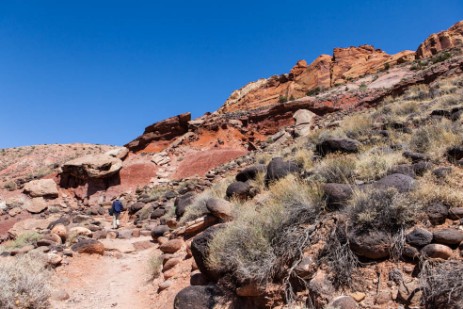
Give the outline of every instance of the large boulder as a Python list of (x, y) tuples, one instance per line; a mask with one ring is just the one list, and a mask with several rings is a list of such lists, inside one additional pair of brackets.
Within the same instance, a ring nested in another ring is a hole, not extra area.
[(125, 147), (118, 147), (120, 148), (113, 149), (106, 152), (104, 153), (107, 155), (123, 160), (126, 158), (129, 152), (129, 149)]
[(440, 202), (435, 202), (433, 203), (427, 207), (426, 212), (428, 216), (429, 221), (434, 225), (439, 225), (445, 223), (445, 221), (449, 213), (449, 210), (447, 206)]
[(463, 231), (461, 230), (446, 228), (447, 229), (435, 230), (433, 233), (433, 242), (441, 244), (450, 245), (459, 245), (463, 240)]
[(338, 152), (345, 153), (356, 153), (360, 150), (361, 143), (355, 140), (347, 138), (328, 138), (316, 145), (316, 149), (318, 153), (322, 156), (332, 153)]
[(359, 308), (356, 301), (350, 296), (338, 296), (340, 297), (336, 297), (333, 301), (331, 301), (328, 307), (330, 308), (347, 309), (355, 309)]
[(174, 300), (174, 309), (212, 309), (216, 303), (215, 297), (218, 293), (216, 286), (201, 286), (197, 285), (195, 286), (189, 286), (181, 290), (176, 296)]
[(258, 164), (246, 168), (240, 171), (236, 176), (236, 181), (245, 182), (249, 180), (255, 180), (258, 174), (261, 173), (265, 173), (268, 167), (264, 164)]
[(72, 250), (79, 253), (94, 254), (96, 254), (103, 255), (105, 250), (103, 243), (94, 239), (80, 239), (78, 242), (71, 247)]
[(353, 193), (353, 189), (351, 185), (343, 184), (331, 183), (323, 185), (323, 189), (324, 195), (326, 202), (327, 209), (332, 211), (337, 210), (344, 208), (347, 204)]
[(421, 250), (421, 254), (425, 257), (432, 258), (437, 258), (446, 259), (450, 258), (453, 254), (453, 252), (451, 248), (447, 246), (440, 244), (430, 244), (426, 246)]
[(406, 242), (411, 245), (418, 247), (422, 247), (427, 245), (431, 243), (433, 239), (433, 233), (430, 232), (422, 228), (415, 228), (414, 230), (406, 235)]
[(306, 136), (311, 132), (312, 126), (313, 126), (315, 122), (316, 114), (308, 110), (302, 109), (295, 111), (293, 117), (295, 120), (295, 130), (294, 132), (296, 136)]
[(178, 220), (179, 219), (185, 214), (187, 207), (191, 205), (193, 202), (195, 198), (195, 193), (193, 192), (189, 192), (177, 197), (174, 202), (175, 209), (175, 213)]
[(299, 165), (294, 162), (290, 161), (285, 161), (280, 157), (276, 157), (271, 160), (267, 167), (267, 171), (265, 179), (266, 185), (273, 181), (283, 178), (290, 174), (294, 174), (299, 175), (303, 169)]
[(226, 197), (229, 198), (233, 198), (233, 197), (244, 200), (245, 199), (251, 198), (255, 196), (255, 191), (254, 191), (252, 186), (247, 182), (242, 182), (238, 181), (230, 184), (227, 188), (226, 193)]
[(389, 257), (392, 241), (391, 236), (384, 232), (371, 230), (365, 233), (360, 234), (354, 233), (349, 234), (350, 248), (357, 256), (375, 260), (379, 259), (383, 259)]
[(411, 177), (406, 175), (400, 174), (392, 174), (386, 176), (374, 183), (369, 186), (376, 190), (386, 190), (390, 188), (394, 188), (401, 193), (408, 192), (414, 189), (415, 185), (415, 180)]
[(85, 179), (90, 178), (104, 178), (109, 177), (117, 173), (121, 170), (122, 166), (122, 161), (118, 158), (105, 154), (100, 154), (96, 155), (89, 155), (72, 160), (67, 162), (62, 166), (62, 170), (63, 174), (68, 174), (73, 176), (77, 178)]
[(208, 258), (209, 254), (209, 249), (208, 245), (218, 231), (224, 227), (220, 224), (210, 227), (202, 233), (193, 238), (191, 245), (191, 251), (194, 259), (198, 268), (209, 280), (213, 281), (217, 281), (219, 278), (220, 272), (219, 270), (211, 269), (207, 263)]
[(32, 199), (31, 203), (28, 203), (25, 208), (26, 208), (27, 211), (33, 214), (37, 214), (42, 212), (46, 210), (48, 207), (47, 201), (42, 197), (37, 197)]
[(233, 216), (232, 211), (233, 213), (233, 205), (229, 202), (223, 199), (215, 198), (209, 198), (206, 203), (206, 207), (211, 214), (220, 219), (224, 221), (229, 221), (231, 220)]
[(24, 192), (32, 197), (45, 197), (54, 198), (58, 197), (58, 189), (56, 183), (51, 179), (41, 179), (37, 180), (33, 180), (25, 184), (24, 188)]

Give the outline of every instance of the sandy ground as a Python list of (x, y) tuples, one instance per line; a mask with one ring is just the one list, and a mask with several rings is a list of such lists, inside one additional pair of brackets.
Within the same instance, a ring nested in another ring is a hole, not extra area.
[[(71, 308), (91, 309), (98, 308), (104, 309), (109, 308), (146, 309), (155, 307), (151, 304), (156, 292), (150, 279), (148, 263), (149, 257), (157, 253), (157, 249), (153, 247), (144, 250), (123, 254), (109, 254), (104, 256), (94, 255), (79, 255), (69, 259), (69, 264), (58, 268), (55, 277), (55, 288), (65, 290), (71, 296), (65, 301), (52, 300), (52, 308), (58, 309)], [(131, 242), (144, 240), (139, 238), (128, 240), (117, 240), (121, 242)]]
[[(109, 252), (103, 256), (81, 254), (68, 259), (68, 264), (58, 267), (56, 271), (53, 282), (55, 291), (64, 290), (70, 297), (66, 300), (57, 300), (55, 296), (51, 301), (51, 309), (105, 309), (109, 308), (132, 309), (162, 309), (173, 308), (174, 297), (181, 289), (189, 285), (189, 276), (191, 268), (191, 259), (185, 260), (176, 266), (176, 275), (169, 280), (173, 283), (169, 288), (158, 293), (158, 284), (164, 280), (160, 278), (152, 281), (148, 264), (149, 258), (160, 253), (156, 246), (127, 253), (121, 253), (114, 251)], [(141, 237), (127, 240), (119, 239), (114, 240), (121, 248), (136, 242), (148, 242), (151, 237)]]

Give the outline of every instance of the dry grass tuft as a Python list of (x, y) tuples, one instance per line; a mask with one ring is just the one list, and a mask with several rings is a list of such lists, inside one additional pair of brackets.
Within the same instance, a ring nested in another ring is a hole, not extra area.
[(314, 222), (320, 211), (319, 207), (314, 206), (312, 192), (308, 185), (290, 176), (277, 182), (270, 187), (268, 196), (260, 205), (250, 202), (240, 205), (236, 205), (236, 219), (217, 233), (209, 245), (209, 256), (208, 263), (214, 268), (226, 269), (240, 282), (254, 281), (264, 285), (278, 275), (284, 268), (284, 264), (290, 263), (300, 252), (300, 246), (305, 245), (309, 238), (305, 237), (306, 230), (300, 225)]
[(25, 232), (17, 236), (15, 240), (8, 243), (5, 246), (6, 249), (16, 249), (21, 248), (27, 245), (34, 244), (41, 238), (41, 235), (36, 232)]
[(157, 253), (154, 253), (148, 260), (148, 265), (149, 273), (151, 276), (151, 280), (158, 278), (161, 273), (162, 269), (163, 260), (161, 256)]
[(397, 152), (386, 152), (380, 149), (376, 148), (366, 152), (359, 155), (358, 160), (356, 164), (355, 173), (358, 179), (365, 181), (369, 181), (376, 180), (385, 176), (390, 169), (396, 165), (408, 163), (408, 161), (403, 157), (401, 153)]
[(420, 274), (420, 278), (423, 289), (423, 298), (427, 308), (438, 308), (459, 309), (463, 307), (463, 282), (461, 279), (463, 276), (463, 264), (459, 261), (452, 261), (438, 262), (429, 260), (424, 262), (422, 270)]
[(355, 175), (356, 163), (356, 159), (355, 155), (335, 154), (330, 154), (325, 157), (315, 169), (317, 174), (321, 177), (321, 182), (332, 183), (352, 183), (354, 179)]
[(369, 114), (359, 114), (348, 117), (345, 117), (340, 124), (340, 129), (344, 131), (347, 136), (351, 138), (358, 138), (367, 135), (371, 130), (373, 126), (373, 117)]
[(45, 269), (45, 262), (35, 254), (30, 253), (18, 257), (0, 258), (0, 307), (5, 309), (22, 308), (34, 308), (41, 309), (49, 308), (49, 304), (48, 300), (50, 295), (50, 289), (49, 285), (50, 279), (50, 272)]

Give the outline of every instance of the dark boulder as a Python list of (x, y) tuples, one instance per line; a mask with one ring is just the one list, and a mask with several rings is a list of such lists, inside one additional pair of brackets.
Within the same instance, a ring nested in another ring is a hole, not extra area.
[(158, 208), (154, 210), (153, 210), (150, 215), (151, 220), (152, 219), (156, 219), (159, 218), (163, 216), (167, 213), (167, 210), (164, 208)]
[(192, 204), (195, 198), (195, 193), (193, 192), (189, 192), (185, 194), (177, 197), (174, 202), (175, 209), (175, 213), (178, 221), (183, 215), (184, 215), (187, 208), (189, 206)]
[(323, 189), (327, 208), (331, 211), (338, 210), (344, 208), (347, 204), (353, 193), (353, 189), (351, 185), (343, 184), (331, 183), (323, 185)]
[(433, 232), (433, 242), (441, 244), (450, 245), (459, 245), (463, 240), (463, 231), (455, 229), (447, 228), (448, 229), (437, 230)]
[(423, 176), (426, 172), (432, 168), (432, 163), (424, 161), (420, 161), (420, 162), (412, 164), (402, 164), (395, 166), (388, 170), (388, 175), (395, 174), (401, 174), (409, 176), (413, 178), (415, 178), (418, 176)]
[(355, 140), (347, 138), (331, 138), (327, 139), (316, 145), (316, 150), (319, 155), (324, 156), (328, 154), (337, 152), (346, 153), (355, 153), (359, 152), (359, 150), (361, 143)]
[(429, 161), (430, 159), (430, 157), (424, 154), (410, 151), (404, 151), (402, 155), (406, 158), (410, 159), (414, 163), (416, 163), (422, 161)]
[(214, 286), (201, 286), (198, 285), (194, 286), (189, 286), (181, 290), (176, 296), (174, 300), (174, 309), (211, 309), (215, 306), (216, 302), (215, 298), (218, 294), (218, 289)]
[(432, 258), (437, 258), (446, 259), (450, 258), (453, 254), (453, 252), (451, 248), (447, 246), (440, 244), (430, 244), (426, 246), (421, 250), (421, 254), (425, 257)]
[(142, 209), (145, 205), (145, 203), (141, 202), (137, 202), (131, 205), (130, 206), (128, 210), (129, 214), (134, 214)]
[(390, 188), (394, 188), (401, 193), (408, 192), (414, 189), (415, 184), (415, 180), (411, 177), (406, 175), (400, 174), (392, 174), (386, 176), (374, 183), (370, 185), (373, 189), (380, 190), (386, 190)]
[(447, 157), (448, 161), (452, 163), (456, 163), (462, 159), (463, 159), (463, 146), (456, 146), (449, 148), (447, 151)]
[(217, 232), (224, 227), (222, 224), (221, 224), (210, 227), (202, 233), (193, 238), (191, 245), (191, 251), (194, 259), (201, 273), (205, 275), (210, 281), (217, 281), (219, 278), (220, 271), (210, 268), (207, 262), (209, 254), (209, 249), (208, 247), (209, 243)]
[(227, 187), (226, 193), (226, 197), (229, 198), (235, 197), (236, 198), (242, 199), (246, 199), (254, 197), (256, 193), (252, 186), (247, 182), (243, 182), (237, 181), (238, 182), (234, 182)]
[(426, 212), (428, 216), (429, 221), (434, 225), (439, 225), (445, 223), (445, 221), (448, 215), (449, 211), (448, 207), (443, 204), (444, 203), (438, 202), (433, 202), (426, 210)]
[(444, 178), (452, 173), (452, 168), (450, 167), (440, 167), (438, 168), (437, 168), (432, 171), (433, 175), (437, 178)]
[(159, 237), (164, 236), (164, 234), (168, 232), (170, 230), (168, 226), (166, 225), (158, 225), (152, 229), (151, 234), (152, 238), (155, 240)]
[(211, 214), (216, 217), (224, 221), (229, 221), (231, 220), (233, 216), (232, 212), (233, 212), (233, 204), (223, 199), (215, 198), (209, 198), (206, 203), (206, 207)]
[(391, 236), (381, 231), (376, 231), (372, 230), (365, 233), (360, 234), (352, 233), (349, 235), (350, 245), (351, 250), (358, 256), (376, 260), (379, 259), (389, 258), (392, 241)]
[(268, 165), (266, 174), (265, 181), (267, 185), (271, 182), (285, 177), (290, 174), (294, 174), (299, 175), (303, 169), (299, 165), (294, 162), (290, 161), (284, 161), (282, 157), (277, 157), (272, 159)]
[(419, 258), (420, 256), (420, 254), (417, 248), (407, 245), (405, 245), (402, 250), (402, 257), (405, 259), (411, 260), (415, 260)]
[(249, 180), (255, 180), (258, 174), (261, 173), (265, 173), (268, 167), (264, 164), (256, 164), (258, 165), (251, 166), (244, 169), (239, 172), (236, 176), (236, 181), (245, 182)]
[(422, 247), (431, 243), (433, 239), (433, 234), (430, 232), (424, 229), (420, 228), (415, 228), (414, 230), (406, 235), (406, 242), (411, 245), (418, 247)]
[(454, 208), (450, 208), (448, 214), (448, 218), (452, 219), (453, 220), (458, 220), (462, 218), (463, 218), (463, 207), (452, 207)]

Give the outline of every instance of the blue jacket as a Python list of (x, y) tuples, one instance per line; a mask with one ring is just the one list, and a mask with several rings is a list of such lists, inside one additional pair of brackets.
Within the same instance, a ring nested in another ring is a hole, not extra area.
[(123, 210), (123, 206), (120, 200), (116, 200), (114, 201), (113, 201), (112, 205), (112, 209), (114, 213), (121, 213)]

